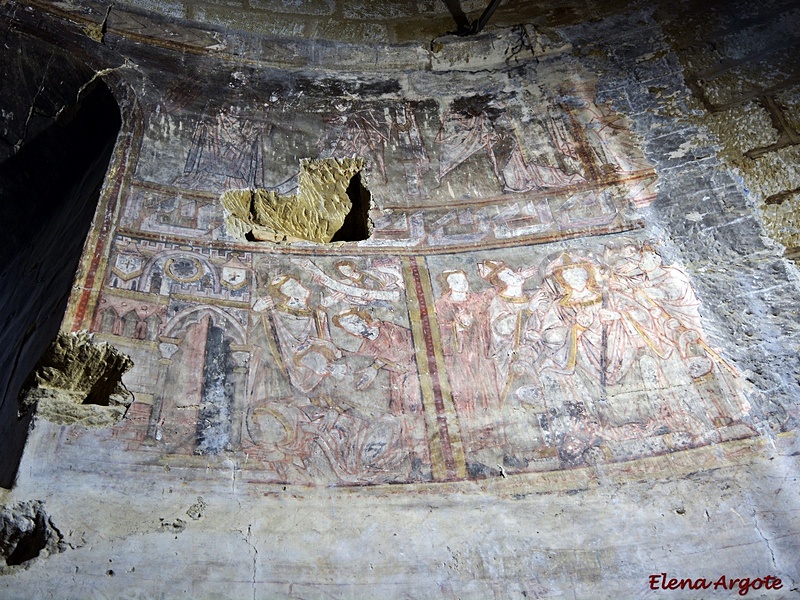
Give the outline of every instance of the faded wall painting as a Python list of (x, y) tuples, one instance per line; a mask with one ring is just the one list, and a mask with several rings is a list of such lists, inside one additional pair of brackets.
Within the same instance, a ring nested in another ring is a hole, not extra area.
[(624, 461), (754, 435), (739, 373), (709, 340), (700, 318), (701, 305), (681, 267), (664, 263), (656, 244), (631, 237), (604, 242), (562, 243), (486, 252), (411, 257), (325, 256), (273, 253), (232, 253), (167, 245), (119, 237), (92, 327), (118, 346), (148, 344), (160, 359), (135, 366), (137, 384), (131, 389), (151, 402), (134, 404), (136, 415), (114, 430), (133, 454), (169, 456), (172, 465), (237, 456), (251, 482), (315, 485), (353, 485), (439, 481), (551, 471), (599, 462)]
[(202, 102), (202, 87), (178, 101), (183, 89), (155, 107), (143, 142), (150, 150), (147, 160), (139, 162), (119, 225), (127, 233), (167, 234), (197, 241), (233, 241), (222, 226), (223, 212), (216, 199), (228, 189), (261, 188), (283, 195), (296, 193), (301, 158), (360, 157), (366, 162), (362, 178), (373, 196), (373, 237), (360, 243), (361, 248), (395, 248), (402, 252), (467, 250), (480, 243), (483, 247), (500, 247), (640, 228), (635, 209), (645, 206), (655, 197), (655, 174), (637, 145), (637, 137), (619, 108), (596, 98), (596, 77), (565, 56), (548, 57), (547, 78), (531, 66), (521, 67), (501, 82), (471, 82), (449, 72), (419, 76), (401, 86), (400, 82), (349, 82), (304, 78), (289, 81), (268, 70), (258, 74), (232, 76), (230, 101)]
[(741, 421), (751, 409), (740, 393), (739, 373), (708, 343), (699, 314), (700, 305), (683, 270), (664, 264), (657, 250), (648, 243), (628, 242), (596, 248), (568, 248), (522, 263), (502, 258), (484, 259), (466, 268), (448, 268), (447, 260), (431, 259), (439, 284), (435, 307), (444, 358), (470, 471), (502, 467), (508, 472), (600, 460), (616, 460), (638, 457), (644, 453), (670, 451), (753, 434), (753, 430)]
[[(403, 83), (278, 77), (270, 71), (232, 74), (230, 98), (207, 102), (198, 89), (176, 90), (151, 110), (131, 145), (133, 177), (117, 185), (118, 207), (108, 237), (99, 236), (88, 273), (98, 281), (84, 287), (75, 303), (73, 329), (87, 328), (135, 358), (127, 383), (136, 398), (125, 420), (109, 433), (86, 433), (124, 446), (131, 462), (192, 467), (233, 460), (246, 483), (317, 485), (413, 484), (553, 472), (596, 463), (628, 461), (753, 435), (741, 376), (709, 338), (689, 276), (678, 264), (663, 260), (659, 245), (642, 234), (639, 210), (655, 197), (655, 176), (621, 110), (595, 97), (595, 78), (567, 56), (554, 55), (544, 67), (527, 65), (487, 82), (428, 72)], [(236, 188), (264, 188), (285, 197), (296, 189), (301, 158), (363, 158), (361, 181), (371, 192), (372, 235), (364, 241), (331, 244), (237, 241), (226, 228), (220, 195)], [(62, 444), (80, 444), (80, 434)]]

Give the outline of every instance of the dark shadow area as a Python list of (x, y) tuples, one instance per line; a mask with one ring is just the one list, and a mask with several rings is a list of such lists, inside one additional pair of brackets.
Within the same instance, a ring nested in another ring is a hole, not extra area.
[(342, 226), (332, 237), (331, 242), (345, 241), (349, 242), (366, 240), (370, 237), (371, 231), (370, 222), (368, 214), (370, 209), (371, 195), (368, 189), (362, 185), (360, 172), (351, 178), (346, 192), (352, 204), (352, 208), (346, 216)]
[[(27, 136), (18, 151), (0, 164), (0, 313), (3, 323), (0, 351), (0, 486), (9, 487), (13, 484), (32, 415), (18, 416), (18, 396), (25, 380), (59, 329), (87, 234), (96, 209), (100, 191), (121, 124), (119, 108), (107, 85), (97, 80), (82, 90), (78, 85), (72, 91), (73, 104), (59, 109), (46, 125), (39, 124), (35, 137)], [(81, 70), (84, 83), (90, 81), (95, 73), (39, 39), (17, 38), (21, 54), (47, 57), (47, 70), (57, 73), (61, 66), (72, 74)], [(25, 64), (32, 79), (46, 67), (31, 60)], [(0, 105), (15, 94), (14, 89), (4, 87), (0, 95)]]
[(443, 1), (455, 22), (457, 29), (453, 33), (460, 36), (469, 35), (471, 32), (471, 23), (461, 7), (460, 0), (441, 0)]
[[(5, 559), (5, 566), (12, 567), (20, 565), (39, 556), (44, 552), (48, 554), (62, 552), (65, 548), (63, 537), (45, 512), (43, 504), (39, 501), (19, 502), (12, 506), (4, 506), (0, 516), (0, 558)], [(14, 571), (5, 570), (0, 563), (0, 575), (7, 574)]]
[(503, 0), (490, 0), (487, 6), (479, 18), (471, 22), (461, 7), (460, 0), (442, 0), (456, 23), (457, 29), (447, 33), (462, 36), (474, 35), (482, 31), (489, 21), (491, 17), (502, 1)]
[(45, 547), (47, 543), (47, 525), (45, 516), (40, 512), (35, 515), (34, 527), (30, 530), (21, 532), (19, 539), (13, 552), (7, 557), (6, 562), (9, 566), (19, 565), (38, 556)]

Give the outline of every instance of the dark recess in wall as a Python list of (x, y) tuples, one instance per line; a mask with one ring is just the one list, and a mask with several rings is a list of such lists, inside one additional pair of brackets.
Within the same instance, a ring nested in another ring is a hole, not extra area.
[[(27, 138), (19, 150), (0, 164), (0, 313), (3, 319), (2, 343), (0, 347), (0, 486), (9, 487), (13, 484), (32, 415), (18, 416), (18, 395), (24, 381), (59, 329), (83, 247), (99, 199), (99, 195), (121, 124), (119, 106), (107, 86), (101, 80), (94, 80), (82, 90), (76, 85), (71, 97), (80, 99), (62, 110), (31, 139)], [(42, 42), (20, 37), (12, 40), (21, 46), (20, 56), (48, 58), (46, 66), (31, 58), (23, 64), (31, 79), (42, 78), (41, 72), (84, 70), (83, 82), (91, 81), (94, 73), (54, 47)], [(16, 92), (4, 89), (3, 98)], [(46, 97), (50, 90), (42, 89)]]
[(368, 189), (363, 186), (360, 173), (356, 173), (351, 179), (346, 192), (352, 204), (352, 208), (346, 216), (341, 228), (331, 237), (331, 242), (350, 241), (360, 241), (368, 239), (371, 233), (370, 221), (368, 216), (371, 202), (371, 195)]

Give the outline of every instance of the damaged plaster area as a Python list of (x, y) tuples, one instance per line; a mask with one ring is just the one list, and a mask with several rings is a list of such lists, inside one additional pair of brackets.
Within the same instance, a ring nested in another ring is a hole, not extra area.
[(370, 236), (372, 227), (368, 214), (370, 206), (370, 194), (363, 184), (361, 174), (366, 161), (362, 158), (305, 159), (301, 161), (298, 195), (282, 196), (273, 191), (258, 189), (231, 190), (222, 195), (222, 201), (226, 214), (225, 221), (227, 232), (236, 239), (243, 241), (291, 242), (303, 240), (321, 243), (364, 240)]
[(62, 535), (45, 512), (41, 501), (27, 501), (0, 508), (0, 559), (0, 575), (6, 575), (28, 566), (29, 561), (38, 557), (45, 557), (51, 554), (63, 552), (66, 548)]
[(132, 360), (106, 343), (95, 343), (90, 335), (84, 332), (66, 334), (60, 333), (44, 354), (29, 379), (20, 397), (20, 412), (24, 413), (35, 407), (37, 416), (60, 425), (79, 424), (83, 426), (96, 428), (112, 426), (121, 420), (133, 400), (133, 396), (122, 383), (122, 375), (134, 365)]

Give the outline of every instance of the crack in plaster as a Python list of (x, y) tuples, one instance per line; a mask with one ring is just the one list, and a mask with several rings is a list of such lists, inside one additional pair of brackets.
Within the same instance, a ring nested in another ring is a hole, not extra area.
[[(127, 58), (125, 58), (123, 64), (116, 67), (111, 67), (99, 70), (94, 73), (91, 79), (81, 86), (77, 93), (76, 100), (79, 104), (83, 94), (89, 86), (93, 84), (96, 79), (101, 78), (114, 72), (131, 66)], [(57, 119), (66, 107), (62, 107), (58, 112), (56, 116)]]
[(85, 30), (88, 37), (97, 42), (103, 44), (105, 34), (107, 31), (107, 22), (110, 15), (111, 11), (115, 6), (115, 2), (111, 2), (108, 6), (104, 17), (101, 23), (97, 24), (89, 24), (85, 26)]
[(237, 530), (242, 536), (244, 541), (253, 551), (253, 571), (252, 575), (253, 595), (253, 600), (257, 600), (257, 586), (256, 582), (257, 572), (257, 564), (258, 552), (257, 547), (249, 540), (252, 536), (252, 524), (248, 524), (246, 535), (243, 530), (237, 529)]
[(774, 552), (767, 537), (763, 533), (760, 527), (758, 520), (757, 512), (754, 508), (753, 513), (753, 520), (755, 527), (755, 529), (766, 545), (770, 553), (772, 563), (775, 568), (778, 569), (776, 561)]
[(32, 100), (20, 139), (13, 145), (13, 153), (16, 154), (22, 146), (26, 138), (30, 121), (33, 116), (38, 98), (44, 90), (46, 77), (47, 77), (54, 54), (51, 52), (44, 69), (39, 86)]

